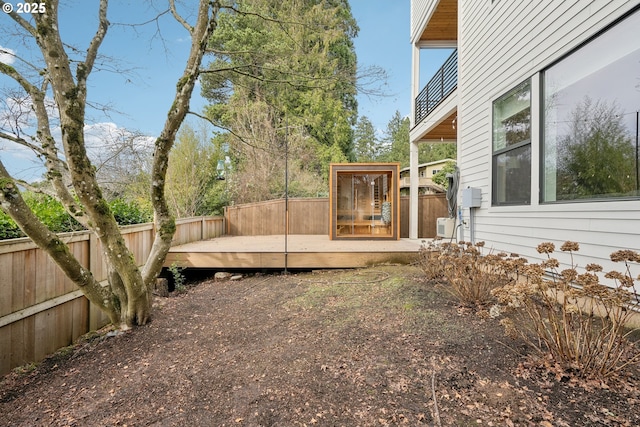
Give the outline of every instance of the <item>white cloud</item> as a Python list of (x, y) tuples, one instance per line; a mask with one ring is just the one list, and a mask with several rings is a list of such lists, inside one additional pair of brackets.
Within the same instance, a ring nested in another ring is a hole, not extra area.
[[(137, 156), (141, 157), (152, 153), (155, 137), (140, 134), (119, 126), (112, 122), (100, 122), (85, 125), (84, 132), (86, 147), (89, 156), (97, 167), (106, 161), (112, 161), (115, 157)], [(17, 137), (21, 137), (30, 142), (38, 145), (39, 141), (32, 139), (36, 133), (36, 119), (31, 98), (16, 91), (7, 91), (4, 98), (0, 100), (0, 130), (5, 133)], [(0, 138), (0, 158), (13, 176), (30, 181), (35, 181), (41, 179), (44, 169), (43, 161), (30, 149), (17, 143)], [(58, 148), (58, 155), (64, 159), (65, 155), (61, 142), (61, 130), (59, 126), (59, 113), (53, 99), (48, 97), (44, 101), (50, 121), (51, 133)], [(10, 63), (14, 61), (13, 51), (0, 46), (0, 63)]]
[(101, 152), (110, 147), (121, 146), (126, 141), (131, 141), (131, 145), (141, 148), (151, 148), (155, 140), (153, 137), (138, 134), (127, 129), (123, 128), (112, 122), (101, 122), (99, 123), (84, 125), (85, 142), (88, 152), (94, 151)]
[(11, 49), (4, 47), (0, 45), (0, 63), (5, 63), (3, 64), (11, 65), (15, 60), (15, 51)]
[(34, 152), (23, 146), (0, 139), (0, 158), (11, 176), (18, 179), (22, 179), (29, 182), (32, 182), (40, 180), (45, 170), (41, 160), (37, 158)]
[(96, 167), (101, 168), (103, 164), (108, 163), (112, 165), (130, 161), (135, 164), (134, 159), (140, 159), (149, 157), (152, 152), (155, 138), (133, 132), (125, 128), (120, 127), (116, 124), (111, 122), (102, 122), (84, 126), (85, 144), (88, 155)]
[[(133, 156), (145, 156), (145, 153), (151, 153), (155, 141), (154, 137), (138, 134), (123, 128), (112, 122), (102, 122), (84, 125), (84, 133), (87, 152), (94, 165), (99, 166), (106, 162), (119, 161), (115, 158), (121, 159)], [(41, 159), (38, 159), (33, 151), (21, 145), (0, 139), (0, 158), (13, 176), (30, 181), (40, 180), (45, 170)], [(61, 129), (57, 126), (51, 130), (52, 135), (57, 142), (60, 157), (64, 158), (64, 153), (61, 142)]]
[[(17, 95), (8, 97), (3, 100), (0, 106), (0, 128), (6, 131), (10, 130), (14, 134), (18, 133), (22, 134), (36, 128), (36, 118), (31, 98), (27, 95), (21, 94)], [(51, 98), (47, 97), (44, 101), (45, 107), (51, 124), (56, 124), (59, 116), (55, 101)]]

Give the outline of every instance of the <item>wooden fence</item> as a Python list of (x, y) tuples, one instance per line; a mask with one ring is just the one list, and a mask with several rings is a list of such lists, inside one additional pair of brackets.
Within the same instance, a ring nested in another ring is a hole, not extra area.
[[(435, 194), (419, 196), (418, 205), (418, 238), (434, 238), (436, 235), (437, 217), (448, 217), (448, 207), (445, 193)], [(409, 215), (410, 201), (409, 197), (401, 197), (400, 214), (400, 236), (403, 238), (409, 238)]]
[[(284, 234), (285, 216), (285, 203), (283, 199), (227, 207), (225, 214), (228, 235), (239, 236), (264, 235), (273, 235)], [(329, 200), (325, 198), (299, 198), (289, 200), (289, 234), (329, 234)], [(419, 196), (418, 216), (419, 214), (418, 234), (419, 238), (433, 238), (436, 234), (436, 218), (448, 216), (447, 202), (444, 194)], [(401, 197), (400, 214), (400, 237), (409, 238), (409, 197)]]
[[(47, 355), (69, 344), (88, 331), (97, 329), (108, 322), (106, 316), (88, 301), (45, 252), (41, 250), (28, 238), (0, 241), (0, 375), (7, 373), (14, 367), (41, 360)], [(71, 251), (85, 267), (89, 268), (100, 282), (106, 280), (106, 269), (102, 260), (100, 243), (91, 232), (62, 233), (61, 237), (69, 246)], [(172, 245), (221, 236), (225, 233), (224, 217), (198, 217), (178, 220)], [(124, 238), (139, 264), (143, 263), (150, 252), (155, 232), (152, 223), (122, 227)]]
[[(226, 207), (225, 214), (228, 235), (237, 236), (268, 235), (275, 235), (284, 234), (285, 228), (285, 199), (278, 199), (269, 201)], [(329, 198), (293, 198), (288, 200), (289, 222), (288, 234), (329, 234)]]
[[(108, 320), (98, 308), (92, 306), (77, 288), (65, 276), (49, 256), (27, 238), (0, 241), (0, 376), (15, 367), (40, 360), (57, 349), (66, 346), (85, 333), (103, 326)], [(237, 236), (283, 234), (285, 225), (285, 201), (281, 200), (227, 207), (224, 217), (199, 217), (179, 220), (172, 244), (176, 245), (221, 236), (225, 234)], [(329, 202), (327, 198), (307, 199), (289, 198), (289, 234), (329, 234)], [(106, 281), (106, 269), (102, 260), (99, 241), (89, 232), (64, 233), (61, 236), (82, 264), (90, 269), (99, 281)], [(447, 204), (444, 195), (419, 196), (419, 238), (435, 237), (436, 217), (447, 216)], [(125, 241), (141, 265), (149, 254), (154, 236), (152, 223), (122, 227)], [(400, 237), (408, 237), (409, 198), (402, 196), (400, 210)]]

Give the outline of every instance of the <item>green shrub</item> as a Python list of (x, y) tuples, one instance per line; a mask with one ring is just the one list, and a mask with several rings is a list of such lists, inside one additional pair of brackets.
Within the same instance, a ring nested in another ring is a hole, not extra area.
[[(83, 226), (67, 213), (61, 203), (52, 197), (40, 193), (24, 192), (23, 196), (26, 203), (40, 220), (52, 231), (56, 233), (77, 231), (84, 230)], [(144, 223), (148, 222), (152, 220), (152, 214), (150, 210), (142, 208), (135, 202), (127, 202), (121, 199), (116, 199), (109, 203), (115, 218), (119, 225), (126, 225)], [(25, 236), (14, 221), (6, 214), (0, 210), (0, 240), (23, 237)]]
[(0, 240), (7, 239), (11, 239), (15, 238), (24, 237), (24, 235), (15, 222), (6, 214), (2, 211), (0, 211)]
[[(65, 211), (63, 207), (58, 201), (47, 195), (30, 192), (24, 192), (23, 196), (26, 203), (40, 220), (51, 230), (57, 233), (82, 230), (84, 228)], [(23, 237), (25, 236), (14, 221), (6, 214), (0, 211), (0, 239), (7, 239)]]
[(150, 210), (142, 208), (137, 202), (128, 202), (121, 199), (115, 199), (109, 203), (111, 209), (118, 224), (123, 225), (139, 224), (149, 222), (152, 220), (152, 214)]
[(179, 263), (173, 262), (169, 268), (169, 270), (172, 275), (174, 283), (174, 288), (175, 292), (181, 293), (186, 290), (185, 282), (186, 284), (186, 278), (183, 273), (184, 267), (179, 266)]
[(39, 193), (25, 192), (23, 196), (27, 204), (38, 218), (52, 231), (57, 233), (64, 232), (79, 231), (85, 228), (71, 216), (65, 210), (61, 203), (52, 197), (44, 194)]

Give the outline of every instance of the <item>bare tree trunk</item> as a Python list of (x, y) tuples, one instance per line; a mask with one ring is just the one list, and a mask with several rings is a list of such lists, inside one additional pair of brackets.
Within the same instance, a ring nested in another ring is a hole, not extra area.
[[(189, 102), (199, 74), (199, 70), (207, 45), (208, 41), (215, 30), (217, 23), (216, 19), (220, 6), (218, 1), (211, 2), (212, 11), (209, 13), (209, 3), (204, 0), (200, 2), (196, 26), (192, 28), (186, 28), (191, 31), (192, 45), (190, 53), (183, 75), (178, 83), (174, 103), (170, 110), (162, 132), (155, 143), (154, 159), (152, 173), (152, 201), (154, 208), (154, 220), (156, 224), (156, 234), (151, 252), (142, 270), (143, 280), (150, 291), (153, 287), (153, 283), (161, 270), (175, 232), (175, 220), (170, 214), (165, 195), (165, 180), (169, 158), (169, 152), (175, 140), (176, 134), (180, 126), (189, 110)], [(172, 11), (178, 20), (181, 20), (176, 11), (172, 0)]]
[(150, 305), (136, 307), (133, 311), (130, 306), (131, 301), (146, 301), (139, 296), (146, 293), (139, 270), (131, 253), (126, 246), (115, 219), (96, 180), (95, 170), (88, 157), (85, 144), (84, 131), (86, 104), (86, 84), (88, 76), (91, 72), (98, 50), (106, 34), (109, 24), (106, 17), (107, 7), (107, 0), (101, 0), (100, 4), (98, 28), (90, 44), (85, 60), (77, 65), (75, 79), (70, 68), (70, 62), (58, 32), (57, 1), (52, 2), (52, 6), (46, 13), (34, 15), (36, 26), (35, 38), (43, 54), (52, 88), (55, 101), (59, 109), (60, 125), (62, 132), (62, 141), (74, 190), (89, 219), (87, 224), (101, 241), (104, 255), (112, 268), (110, 280), (116, 274), (123, 285), (129, 300), (129, 304), (121, 304), (121, 323), (123, 327), (146, 323), (150, 314)]
[[(168, 156), (178, 130), (188, 111), (189, 103), (208, 41), (216, 27), (216, 19), (220, 7), (217, 1), (200, 0), (196, 24), (192, 27), (177, 13), (174, 2), (170, 0), (171, 13), (192, 35), (191, 51), (183, 75), (177, 85), (177, 91), (162, 132), (156, 142), (152, 178), (152, 200), (157, 231), (150, 255), (141, 270), (128, 248), (97, 181), (94, 168), (87, 155), (84, 131), (87, 89), (87, 79), (91, 72), (99, 49), (109, 26), (107, 15), (108, 0), (100, 0), (98, 28), (91, 41), (84, 60), (77, 63), (74, 76), (69, 58), (59, 34), (58, 14), (58, 0), (50, 0), (46, 5), (46, 13), (34, 14), (35, 27), (15, 12), (8, 14), (35, 39), (43, 56), (45, 65), (43, 84), (39, 89), (9, 65), (0, 63), (0, 72), (10, 77), (22, 87), (32, 99), (38, 123), (40, 146), (31, 147), (45, 157), (49, 180), (66, 209), (100, 239), (107, 268), (109, 286), (104, 287), (82, 266), (65, 245), (36, 218), (24, 202), (14, 181), (0, 162), (0, 205), (39, 247), (46, 251), (88, 298), (105, 312), (113, 323), (123, 328), (145, 324), (150, 318), (153, 284), (161, 270), (175, 230), (175, 222), (169, 213), (164, 193)], [(56, 152), (55, 143), (50, 133), (48, 113), (44, 103), (47, 87), (51, 88), (58, 109), (65, 160), (61, 161)], [(29, 146), (29, 142), (11, 135), (0, 133), (0, 137)], [(71, 182), (78, 204), (66, 187), (67, 182)]]
[(86, 297), (108, 315), (112, 323), (119, 324), (120, 314), (115, 305), (111, 293), (97, 282), (91, 272), (82, 266), (69, 250), (68, 246), (42, 224), (25, 203), (12, 179), (7, 172), (4, 166), (0, 160), (0, 203), (3, 209), (7, 211), (20, 227), (39, 247), (44, 249), (61, 268), (65, 274), (81, 289)]

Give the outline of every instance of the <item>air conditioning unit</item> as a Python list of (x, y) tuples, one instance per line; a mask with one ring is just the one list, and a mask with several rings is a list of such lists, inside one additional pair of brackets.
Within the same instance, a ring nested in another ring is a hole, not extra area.
[(454, 235), (455, 219), (453, 218), (443, 217), (445, 218), (437, 218), (437, 231), (436, 233), (438, 237), (446, 238), (450, 238), (455, 237)]

